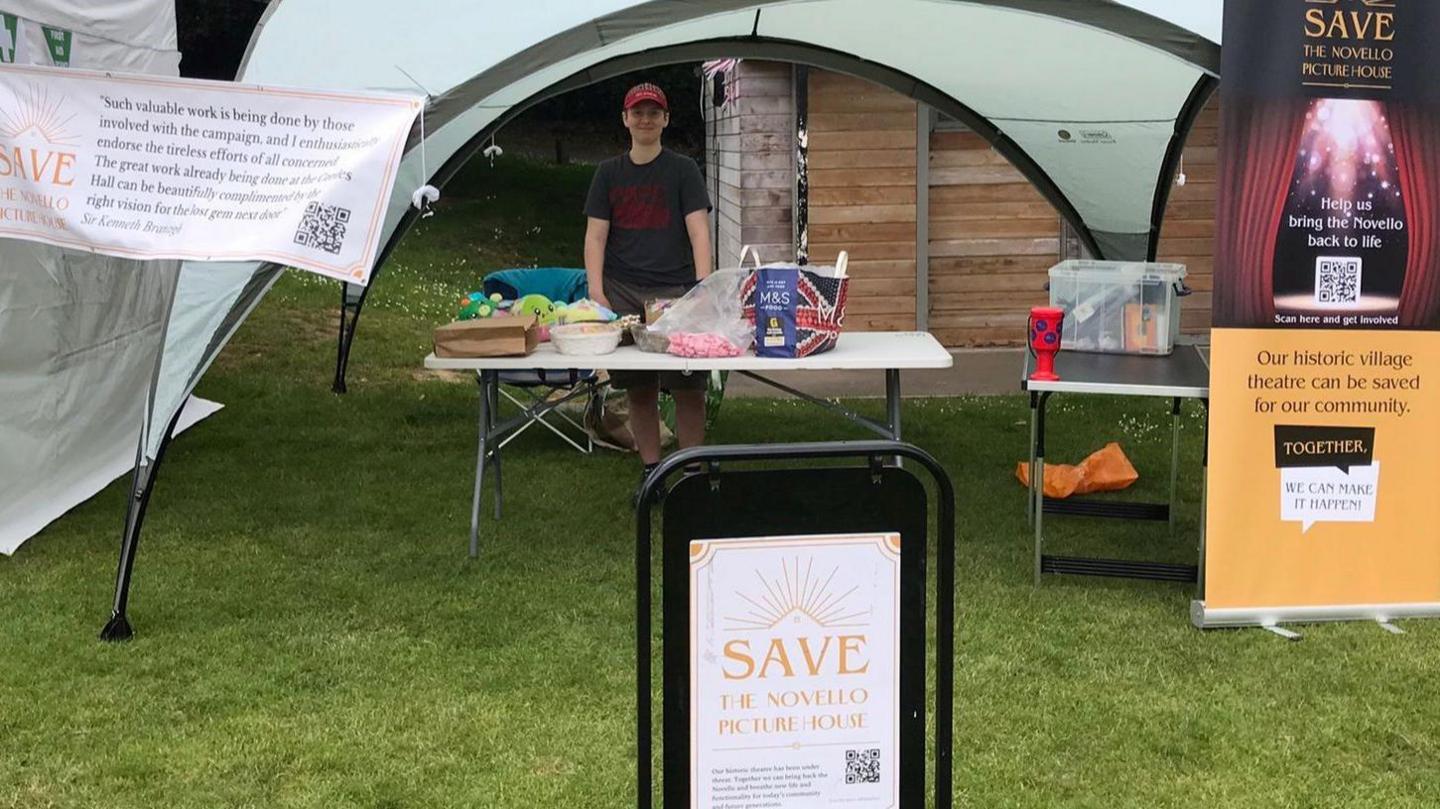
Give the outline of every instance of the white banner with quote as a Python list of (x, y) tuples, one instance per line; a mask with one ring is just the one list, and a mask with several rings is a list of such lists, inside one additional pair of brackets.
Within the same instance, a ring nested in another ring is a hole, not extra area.
[(419, 98), (384, 94), (335, 92), (25, 66), (0, 66), (0, 235), (130, 258), (163, 258), (209, 261), (272, 261), (352, 283), (366, 284), (373, 267), (387, 203), (408, 134), (422, 103)]

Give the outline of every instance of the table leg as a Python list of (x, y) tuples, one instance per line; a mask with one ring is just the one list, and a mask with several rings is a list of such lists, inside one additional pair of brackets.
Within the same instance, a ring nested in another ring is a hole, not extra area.
[[(501, 454), (504, 445), (497, 443), (492, 451), (491, 463), (493, 470), (494, 481), (495, 517), (497, 521), (501, 518), (503, 497)], [(498, 373), (494, 372), (487, 372), (490, 376), (490, 383), (488, 387), (490, 399), (489, 408), (489, 432), (493, 432), (494, 426), (498, 419), (500, 395)]]
[(1028, 449), (1029, 453), (1028, 469), (1029, 473), (1030, 487), (1027, 493), (1026, 502), (1027, 525), (1033, 525), (1034, 515), (1035, 461), (1036, 437), (1036, 411), (1038, 404), (1038, 393), (1030, 392), (1030, 433)]
[(1172, 399), (1172, 463), (1170, 473), (1169, 504), (1169, 522), (1170, 536), (1174, 537), (1176, 525), (1176, 500), (1180, 453), (1181, 400), (1178, 396)]
[(1045, 451), (1045, 414), (1050, 392), (1044, 392), (1037, 397), (1035, 411), (1035, 440), (1033, 446), (1034, 465), (1031, 474), (1033, 504), (1034, 540), (1034, 583), (1038, 586), (1041, 581), (1041, 575), (1043, 551), (1043, 523), (1044, 501), (1043, 475)]
[(479, 547), (479, 521), (484, 468), (485, 468), (490, 425), (490, 408), (491, 396), (489, 388), (488, 372), (482, 372), (477, 375), (480, 404), (478, 423), (478, 443), (475, 480), (472, 501), (470, 534), (469, 541), (469, 554), (472, 559), (478, 557)]
[[(893, 439), (897, 441), (902, 440), (901, 423), (900, 371), (896, 369), (886, 369), (886, 388), (887, 420)], [(903, 460), (898, 456), (893, 459), (893, 463), (897, 468), (903, 466)]]

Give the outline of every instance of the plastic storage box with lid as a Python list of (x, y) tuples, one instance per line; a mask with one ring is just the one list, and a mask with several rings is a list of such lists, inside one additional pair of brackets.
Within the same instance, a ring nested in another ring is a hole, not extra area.
[(1161, 355), (1170, 354), (1179, 334), (1180, 316), (1179, 298), (1191, 292), (1182, 283), (1187, 271), (1184, 265), (1167, 263), (1079, 260), (1066, 260), (1049, 269), (1050, 304), (1064, 310), (1062, 350)]

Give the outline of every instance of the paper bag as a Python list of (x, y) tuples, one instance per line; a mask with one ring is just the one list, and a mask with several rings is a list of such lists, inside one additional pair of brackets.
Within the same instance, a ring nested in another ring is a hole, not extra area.
[[(1077, 465), (1045, 464), (1043, 476), (1043, 490), (1046, 497), (1061, 499), (1073, 495), (1122, 490), (1138, 480), (1138, 473), (1117, 442), (1110, 442)], [(1030, 471), (1025, 460), (1017, 463), (1016, 476), (1023, 485), (1030, 486)]]
[(512, 316), (452, 322), (434, 330), (434, 354), (441, 358), (460, 358), (526, 356), (534, 350), (538, 342), (538, 328), (535, 320)]

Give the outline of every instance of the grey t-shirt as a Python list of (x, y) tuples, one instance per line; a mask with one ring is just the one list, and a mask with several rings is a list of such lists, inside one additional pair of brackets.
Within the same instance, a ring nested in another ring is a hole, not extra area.
[(635, 165), (628, 152), (600, 163), (590, 186), (584, 210), (585, 216), (610, 221), (604, 261), (604, 273), (610, 277), (639, 286), (662, 286), (688, 284), (695, 280), (693, 253), (684, 221), (685, 216), (699, 210), (709, 210), (710, 203), (699, 168), (693, 159), (664, 148), (655, 159), (643, 165)]

